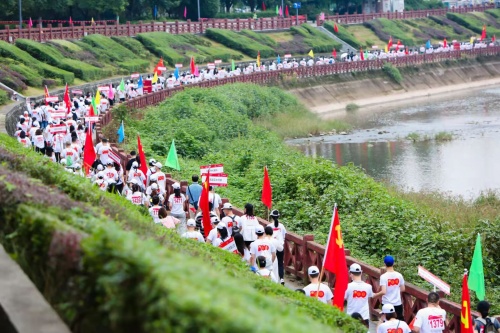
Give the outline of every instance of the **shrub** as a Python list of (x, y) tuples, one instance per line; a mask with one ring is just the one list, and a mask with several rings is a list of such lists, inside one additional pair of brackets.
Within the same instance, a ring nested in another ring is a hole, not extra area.
[(435, 136), (435, 140), (438, 141), (451, 141), (453, 139), (453, 135), (452, 134), (448, 132), (443, 131), (438, 133)]
[[(232, 12), (234, 13), (217, 13), (214, 18), (221, 18), (234, 19), (238, 18), (243, 19), (253, 18), (254, 17), (254, 13), (249, 12), (245, 13), (236, 13)], [(275, 10), (269, 10), (265, 11), (262, 11), (256, 12), (257, 18), (263, 18), (276, 17), (276, 13)]]
[[(446, 16), (449, 19), (469, 29), (478, 34), (482, 33), (483, 24), (485, 24), (485, 22), (478, 18), (473, 15), (451, 13), (447, 13)], [(487, 24), (487, 32), (489, 37), (494, 34), (499, 35), (500, 33), (500, 29), (497, 29)]]
[[(302, 332), (308, 328), (330, 333), (339, 330), (348, 333), (360, 332), (361, 326), (357, 322), (335, 309), (264, 279), (257, 279), (237, 256), (208, 245), (181, 238), (175, 233), (153, 224), (150, 217), (141, 215), (138, 209), (123, 198), (99, 191), (85, 179), (68, 174), (62, 167), (55, 165), (43, 157), (20, 147), (14, 139), (0, 135), (0, 204), (0, 240), (66, 322), (71, 322), (73, 330), (85, 332), (138, 332), (195, 331), (202, 327), (208, 332), (273, 332), (284, 330), (291, 332)], [(255, 325), (255, 318), (274, 321), (272, 326)], [(193, 317), (193, 309), (203, 314)], [(231, 311), (221, 311), (221, 308), (231, 307)], [(28, 188), (31, 196), (23, 195)]]
[(260, 43), (250, 38), (243, 35), (229, 30), (217, 29), (210, 28), (206, 30), (207, 37), (228, 47), (240, 51), (253, 58), (256, 58), (259, 51), (262, 58), (267, 58), (274, 57), (276, 54), (275, 50), (268, 46)]
[(0, 82), (7, 86), (8, 87), (14, 90), (19, 91), (25, 90), (27, 88), (25, 83), (26, 79), (25, 77), (18, 73), (12, 70), (8, 67), (5, 65), (0, 65)]
[(488, 14), (498, 19), (500, 19), (500, 9), (487, 9), (489, 10), (484, 11)]
[(391, 36), (395, 44), (398, 39), (405, 45), (410, 46), (416, 45), (416, 43), (411, 36), (404, 31), (393, 21), (383, 18), (370, 21), (364, 23), (365, 26), (369, 28), (381, 39), (387, 42)]
[(42, 79), (39, 74), (36, 70), (25, 65), (21, 63), (15, 63), (17, 64), (13, 64), (9, 65), (9, 68), (25, 77), (25, 81), (24, 82), (28, 85), (34, 87), (42, 87)]
[(146, 59), (151, 57), (151, 53), (147, 50), (141, 42), (135, 38), (129, 37), (111, 37), (112, 40), (120, 44), (130, 50), (136, 55), (143, 59)]
[(250, 30), (242, 30), (241, 33), (242, 34), (248, 37), (253, 39), (262, 44), (267, 45), (271, 47), (275, 47), (278, 46), (278, 43), (264, 33), (260, 33)]
[(3, 105), (8, 103), (9, 99), (8, 94), (5, 90), (1, 89), (0, 90), (0, 105)]
[(332, 33), (334, 34), (339, 38), (344, 41), (351, 46), (356, 49), (358, 49), (363, 46), (364, 46), (360, 41), (355, 38), (353, 34), (352, 34), (340, 24), (337, 24), (338, 29), (338, 33), (337, 34), (334, 30), (334, 24), (331, 23), (333, 22), (324, 22), (323, 26)]
[(350, 103), (346, 105), (346, 111), (351, 112), (355, 111), (359, 109), (359, 105), (358, 105), (355, 103)]
[(401, 74), (399, 70), (390, 63), (388, 62), (386, 62), (383, 67), (383, 71), (395, 82), (399, 84), (402, 84), (403, 79)]
[(293, 33), (298, 35), (304, 37), (303, 42), (308, 46), (309, 50), (305, 49), (300, 53), (308, 53), (310, 49), (313, 49), (314, 52), (330, 52), (334, 49), (341, 49), (342, 45), (323, 33), (308, 24), (304, 24), (298, 27), (293, 25), (290, 29)]

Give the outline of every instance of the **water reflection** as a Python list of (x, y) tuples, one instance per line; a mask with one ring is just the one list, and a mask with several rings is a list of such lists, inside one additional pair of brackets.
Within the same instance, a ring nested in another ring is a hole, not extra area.
[[(347, 136), (335, 136), (309, 139), (307, 143), (296, 140), (292, 143), (297, 145), (306, 155), (326, 157), (341, 165), (352, 163), (363, 168), (370, 175), (379, 180), (388, 182), (406, 190), (436, 190), (470, 198), (477, 196), (481, 191), (489, 189), (500, 189), (500, 102), (499, 97), (500, 89), (492, 89), (451, 101), (435, 102), (427, 105), (413, 106), (398, 110), (393, 110), (377, 115), (359, 117), (360, 127), (365, 128)], [(417, 132), (422, 136), (433, 137), (439, 130), (454, 133), (455, 140), (440, 143), (433, 140), (414, 143), (403, 139), (409, 132)], [(380, 135), (380, 129), (389, 132)]]

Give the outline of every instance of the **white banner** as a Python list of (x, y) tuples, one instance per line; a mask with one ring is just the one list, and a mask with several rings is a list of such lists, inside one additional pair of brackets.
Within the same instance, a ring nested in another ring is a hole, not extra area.
[(219, 60), (214, 60), (215, 65), (216, 64), (218, 64), (222, 63), (222, 60), (218, 59)]
[(449, 285), (426, 269), (419, 265), (418, 268), (418, 275), (448, 295), (450, 295), (451, 290), (450, 285)]
[(200, 167), (200, 173), (201, 175), (209, 173), (208, 172), (208, 171), (210, 167), (210, 173), (215, 173), (213, 174), (219, 173), (223, 173), (223, 164), (211, 164), (213, 165), (201, 166)]
[(97, 116), (88, 116), (90, 117), (85, 117), (85, 121), (88, 122), (97, 122), (99, 121), (99, 117)]
[(82, 90), (78, 90), (74, 89), (75, 90), (71, 90), (72, 94), (74, 94), (83, 95), (83, 91)]
[(120, 164), (121, 161), (120, 160), (119, 156), (111, 150), (109, 150), (108, 155), (109, 158), (115, 162), (119, 164)]
[[(209, 183), (211, 186), (222, 187), (227, 187), (228, 183), (228, 175), (223, 173), (212, 174), (211, 172), (210, 177)], [(203, 174), (202, 177), (202, 178), (203, 183), (206, 179), (207, 174)]]
[(166, 67), (160, 66), (156, 68), (161, 71), (165, 71), (166, 69)]
[(59, 98), (58, 100), (58, 96), (50, 96), (48, 97), (47, 97), (44, 99), (48, 102), (58, 102)]
[(98, 89), (98, 91), (109, 91), (109, 86), (99, 86)]
[(58, 133), (66, 133), (66, 125), (50, 125), (49, 131), (53, 134)]
[(175, 64), (176, 69), (177, 68), (179, 68), (183, 67), (183, 64)]
[(132, 76), (131, 77), (132, 79), (139, 78), (140, 74), (138, 73), (134, 73), (130, 75)]

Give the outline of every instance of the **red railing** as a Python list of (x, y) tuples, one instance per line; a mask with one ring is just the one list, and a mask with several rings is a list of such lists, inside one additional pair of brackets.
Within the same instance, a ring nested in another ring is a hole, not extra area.
[(316, 18), (318, 25), (322, 25), (324, 21), (333, 21), (340, 24), (361, 24), (367, 21), (383, 18), (394, 20), (397, 19), (408, 19), (425, 18), (429, 16), (435, 16), (446, 15), (447, 12), (463, 14), (476, 11), (479, 12), (483, 12), (487, 9), (494, 8), (494, 4), (487, 4), (483, 5), (478, 5), (466, 7), (458, 7), (423, 10), (417, 10), (411, 11), (378, 13), (362, 14), (326, 15), (325, 16), (323, 21), (318, 14)]
[[(54, 39), (79, 39), (91, 34), (100, 34), (106, 36), (125, 36), (129, 37), (134, 36), (140, 33), (153, 32), (164, 32), (172, 34), (193, 33), (202, 33), (209, 28), (214, 28), (238, 31), (245, 29), (260, 31), (263, 30), (269, 30), (288, 29), (296, 24), (296, 16), (286, 18), (272, 17), (274, 18), (244, 19), (210, 19), (200, 22), (183, 21), (167, 22), (158, 22), (131, 24), (130, 22), (123, 24), (108, 24), (105, 20), (102, 24), (89, 26), (83, 25), (78, 26), (74, 24), (69, 27), (65, 27), (60, 22), (56, 27), (49, 24), (46, 28), (39, 24), (35, 27), (21, 28), (11, 29), (8, 27), (0, 31), (0, 40), (14, 43), (16, 39), (21, 38), (42, 42)], [(303, 15), (298, 17), (298, 23), (299, 25), (307, 22), (307, 16)]]
[[(407, 56), (395, 59), (336, 63), (337, 64), (310, 67), (306, 67), (268, 72), (264, 72), (211, 81), (206, 81), (195, 85), (183, 86), (146, 95), (126, 102), (129, 108), (140, 108), (155, 105), (187, 87), (209, 87), (238, 82), (251, 82), (263, 84), (278, 80), (281, 75), (294, 75), (299, 78), (314, 76), (330, 75), (349, 72), (373, 70), (382, 68), (384, 62), (390, 62), (397, 67), (437, 62), (446, 60), (485, 55), (500, 55), (500, 46), (486, 48), (467, 51), (454, 51), (446, 53)], [(285, 250), (284, 261), (285, 271), (303, 280), (307, 280), (307, 268), (313, 264), (321, 268), (325, 250), (324, 246), (315, 242), (313, 234), (301, 236), (292, 232), (287, 232), (285, 239)], [(406, 283), (406, 290), (402, 293), (405, 321), (410, 322), (421, 308), (425, 307), (428, 292), (410, 283)], [(439, 305), (447, 312), (449, 321), (444, 332), (449, 333), (460, 333), (461, 305), (444, 298)], [(353, 258), (347, 249), (346, 254), (347, 264), (358, 263), (362, 267), (364, 280), (373, 286), (374, 291), (378, 291), (380, 287), (380, 275), (384, 273), (384, 269), (372, 266)], [(96, 127), (97, 136), (102, 132), (102, 127), (110, 123), (112, 119), (112, 111), (100, 115), (100, 120)], [(375, 316), (379, 315), (380, 299), (370, 299), (370, 313)], [(115, 144), (111, 145), (120, 157), (122, 166), (126, 166), (129, 156)], [(332, 288), (335, 284), (335, 276), (327, 271), (324, 278)], [(176, 181), (167, 174), (168, 194), (173, 192), (171, 186)], [(243, 215), (243, 211), (235, 206), (232, 211), (237, 215)], [(260, 223), (265, 226), (270, 222), (258, 217)], [(184, 191), (188, 183), (182, 180), (180, 183)], [(479, 316), (474, 311), (473, 316)]]

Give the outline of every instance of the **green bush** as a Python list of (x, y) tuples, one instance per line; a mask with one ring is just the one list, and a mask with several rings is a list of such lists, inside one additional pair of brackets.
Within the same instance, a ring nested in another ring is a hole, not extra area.
[(486, 24), (488, 37), (490, 37), (494, 34), (498, 35), (500, 34), (500, 30), (493, 27), (479, 18), (471, 14), (465, 14), (447, 13), (446, 16), (449, 19), (467, 28), (480, 35), (482, 32), (483, 25)]
[(6, 91), (2, 89), (0, 89), (0, 105), (3, 105), (8, 103), (9, 99), (8, 95)]
[[(310, 328), (325, 332), (341, 331), (348, 333), (360, 332), (361, 325), (336, 309), (253, 275), (237, 256), (208, 245), (180, 238), (176, 233), (153, 224), (149, 216), (142, 216), (137, 208), (124, 199), (98, 190), (85, 179), (73, 176), (36, 153), (24, 149), (12, 138), (0, 135), (0, 218), (0, 240), (67, 323), (71, 323), (74, 330), (85, 332), (134, 332), (197, 331), (201, 326), (205, 332), (274, 332), (278, 331), (301, 332)], [(256, 324), (256, 318), (265, 323), (272, 321), (274, 325)], [(25, 196), (23, 190), (30, 188), (30, 196)]]
[[(243, 19), (253, 18), (254, 17), (254, 13), (249, 12), (245, 13), (236, 13), (232, 12), (234, 13), (217, 13), (214, 18), (221, 18), (234, 19), (238, 18)], [(257, 18), (264, 18), (275, 17), (277, 16), (275, 10), (265, 10), (267, 11), (262, 11), (256, 12)]]
[(278, 46), (278, 43), (264, 33), (260, 33), (250, 30), (242, 30), (241, 33), (246, 36), (253, 39), (262, 44), (267, 45), (271, 47), (275, 47)]
[(29, 40), (23, 39), (17, 39), (16, 44), (19, 48), (27, 52), (42, 62), (49, 64), (74, 73), (76, 77), (86, 81), (96, 80), (111, 75), (111, 72), (93, 66), (75, 59), (66, 58), (54, 47), (48, 44), (44, 44)]
[(485, 11), (488, 14), (498, 19), (500, 19), (500, 9), (496, 8), (498, 9), (489, 9)]
[(36, 59), (26, 52), (22, 50), (15, 46), (3, 41), (0, 41), (0, 55), (13, 59), (17, 60), (30, 67), (30, 68), (34, 68), (42, 75), (46, 77), (59, 79), (64, 82), (71, 84), (74, 82), (74, 74), (66, 71), (41, 62)]
[(142, 59), (146, 59), (151, 58), (151, 53), (146, 49), (142, 43), (135, 38), (131, 37), (111, 37), (112, 40), (120, 44), (130, 50), (136, 55), (142, 58)]
[(337, 24), (338, 29), (338, 33), (337, 34), (334, 30), (334, 26), (335, 25), (330, 22), (324, 22), (323, 26), (332, 33), (336, 35), (339, 38), (344, 41), (351, 46), (356, 49), (358, 49), (367, 44), (363, 44), (358, 40), (356, 39), (352, 33), (351, 33), (341, 25)]
[(260, 43), (255, 40), (233, 31), (220, 29), (215, 29), (211, 28), (206, 30), (207, 37), (228, 47), (242, 52), (251, 57), (256, 58), (259, 51), (262, 58), (268, 58), (276, 56), (276, 51), (272, 48), (266, 45)]
[[(313, 27), (308, 24), (304, 24), (300, 26), (294, 26), (289, 29), (293, 32), (291, 33), (297, 34), (304, 37), (304, 43), (308, 46), (315, 52), (326, 52), (330, 53), (334, 49), (340, 50), (342, 46), (339, 42), (337, 42), (325, 34), (321, 32), (317, 29)], [(304, 50), (303, 53), (308, 53), (309, 50)]]
[(403, 80), (402, 74), (400, 73), (399, 69), (393, 66), (390, 62), (386, 62), (383, 67), (383, 71), (395, 82), (399, 84), (402, 84)]
[(370, 21), (364, 22), (364, 25), (372, 30), (378, 37), (384, 41), (388, 41), (390, 37), (392, 37), (395, 45), (398, 39), (405, 45), (410, 47), (416, 45), (417, 42), (413, 39), (413, 35), (409, 33), (402, 30), (398, 24), (394, 21), (382, 18)]
[(35, 87), (42, 87), (42, 79), (39, 74), (36, 70), (21, 63), (17, 63), (13, 64), (10, 64), (9, 67), (10, 68), (14, 71), (21, 74), (22, 75), (26, 78), (25, 83), (30, 86)]

